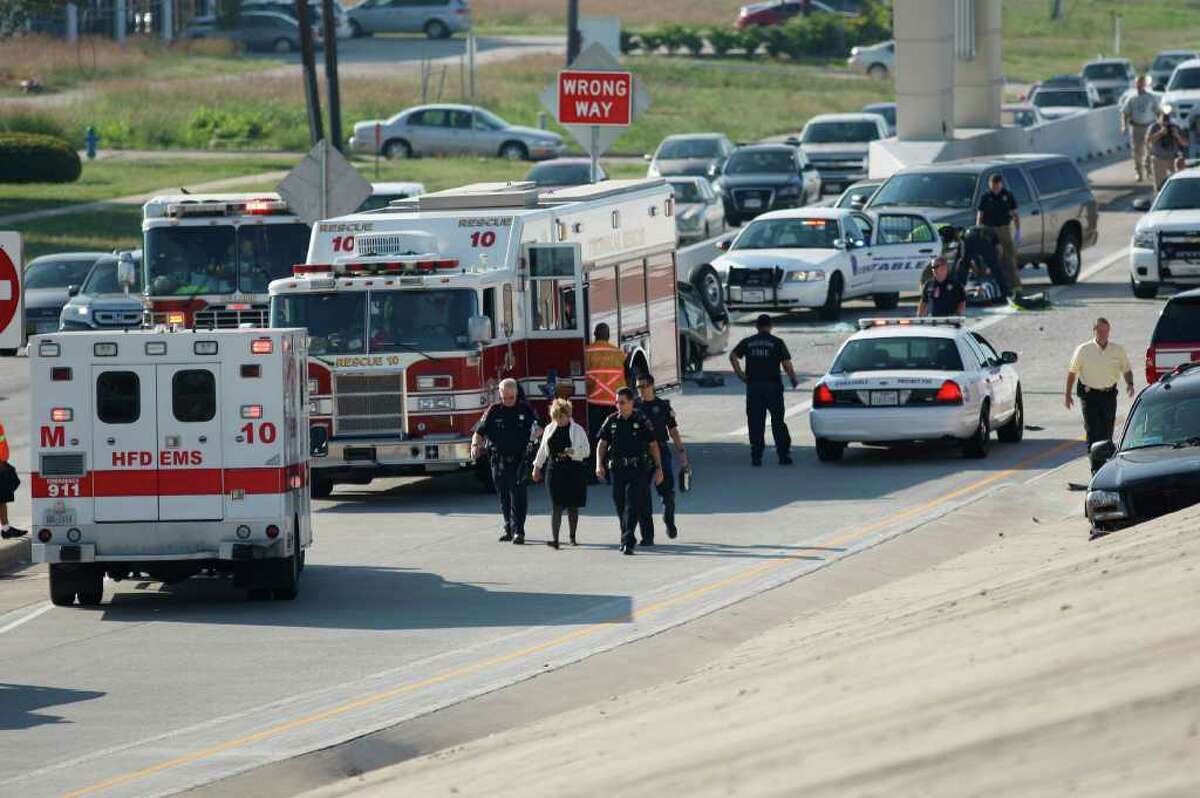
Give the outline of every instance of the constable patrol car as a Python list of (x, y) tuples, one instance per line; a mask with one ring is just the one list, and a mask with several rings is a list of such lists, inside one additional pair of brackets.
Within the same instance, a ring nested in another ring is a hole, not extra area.
[(814, 388), (810, 420), (819, 460), (826, 462), (840, 460), (848, 442), (882, 445), (931, 440), (958, 441), (967, 457), (986, 457), (992, 429), (1002, 442), (1018, 442), (1023, 438), (1024, 420), (1022, 396), (1014, 352), (998, 352), (979, 333), (964, 329), (962, 317), (860, 319), (860, 331), (843, 343), (828, 372)]
[(888, 212), (874, 216), (850, 209), (810, 207), (766, 213), (744, 227), (735, 240), (717, 245), (728, 253), (712, 263), (726, 287), (728, 309), (742, 311), (817, 308), (822, 319), (837, 320), (844, 299), (871, 296), (879, 310), (896, 308), (901, 293), (917, 293), (920, 275), (931, 258), (942, 252), (941, 240), (934, 226), (920, 214)]

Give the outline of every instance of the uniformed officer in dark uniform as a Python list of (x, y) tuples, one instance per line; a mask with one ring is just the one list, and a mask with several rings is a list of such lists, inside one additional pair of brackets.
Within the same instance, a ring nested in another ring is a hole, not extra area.
[[(664, 513), (663, 518), (669, 538), (674, 539), (678, 534), (675, 522), (675, 482), (670, 445), (672, 441), (679, 454), (681, 468), (687, 466), (687, 457), (678, 428), (677, 418), (670, 402), (656, 396), (653, 375), (643, 374), (637, 377), (637, 388), (640, 395), (635, 404), (635, 409), (646, 416), (653, 428), (658, 446), (664, 479), (656, 488), (663, 502)], [(642, 542), (654, 541), (653, 507), (648, 505), (640, 520)]]
[(933, 276), (923, 287), (917, 313), (918, 316), (944, 317), (965, 315), (966, 306), (966, 294), (964, 289), (950, 274), (949, 264), (945, 258), (940, 256), (933, 259)]
[(478, 460), (485, 445), (489, 448), (490, 463), (504, 521), (504, 531), (499, 541), (524, 544), (524, 529), (528, 503), (526, 478), (529, 472), (526, 462), (530, 442), (536, 437), (538, 426), (537, 416), (529, 404), (518, 398), (518, 383), (513, 379), (504, 379), (499, 386), (501, 402), (492, 404), (484, 414), (472, 438), (471, 450), (473, 459)]
[[(651, 476), (656, 485), (661, 484), (664, 478), (660, 458), (660, 454), (653, 427), (643, 414), (634, 409), (634, 392), (626, 387), (617, 392), (616, 411), (604, 421), (598, 434), (596, 475), (603, 481), (606, 477), (606, 464), (611, 464), (613, 497), (621, 528), (621, 551), (627, 555), (633, 555), (636, 541), (635, 531), (640, 518), (650, 511), (650, 486)], [(645, 541), (643, 545), (653, 545), (652, 541)]]
[[(780, 465), (791, 465), (790, 448), (791, 439), (784, 417), (783, 385), (780, 374), (781, 367), (788, 374), (793, 388), (799, 384), (785, 342), (771, 334), (773, 320), (765, 313), (756, 319), (757, 333), (740, 341), (730, 355), (730, 362), (737, 377), (746, 384), (746, 408), (753, 466), (761, 466), (765, 443), (765, 424), (767, 412), (771, 417), (772, 431)], [(743, 357), (746, 362), (744, 371), (739, 361)]]

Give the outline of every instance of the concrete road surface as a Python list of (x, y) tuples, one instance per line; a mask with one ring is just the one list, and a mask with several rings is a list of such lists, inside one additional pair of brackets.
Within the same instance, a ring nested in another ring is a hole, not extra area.
[[(1083, 282), (1054, 291), (1055, 308), (1046, 312), (972, 311), (972, 323), (999, 348), (1018, 351), (1029, 429), (1020, 445), (995, 444), (986, 460), (966, 460), (947, 447), (888, 450), (853, 447), (839, 465), (817, 463), (806, 416), (811, 389), (858, 318), (878, 314), (867, 303), (850, 303), (841, 324), (819, 323), (808, 313), (778, 319), (777, 330), (788, 343), (804, 383), (787, 397), (796, 465), (750, 468), (741, 394), (732, 377), (724, 389), (688, 388), (675, 402), (696, 474), (696, 490), (680, 500), (680, 538), (631, 557), (619, 556), (610, 499), (603, 488), (592, 488), (577, 547), (555, 552), (540, 544), (549, 536), (544, 490), (535, 489), (527, 546), (499, 545), (493, 497), (480, 493), (470, 477), (379, 481), (367, 488), (341, 487), (315, 510), (316, 546), (311, 549), (299, 599), (289, 603), (249, 603), (221, 581), (196, 580), (170, 588), (153, 583), (109, 583), (99, 609), (49, 608), (41, 569), (0, 580), (0, 734), (7, 755), (0, 759), (0, 795), (142, 796), (167, 794), (205, 785), (212, 795), (270, 794), (269, 784), (220, 780), (361, 737), (616, 648), (627, 646), (814, 572), (836, 582), (843, 559), (889, 541), (939, 519), (941, 524), (996, 488), (1038, 480), (1083, 452), (1079, 414), (1062, 408), (1064, 367), (1074, 345), (1088, 336), (1093, 317), (1103, 314), (1137, 361), (1163, 301), (1136, 301), (1130, 294), (1125, 256), (1134, 220), (1126, 163), (1093, 174), (1103, 207), (1100, 245), (1086, 251)], [(27, 362), (0, 360), (0, 408), (21, 470), (28, 471)], [(17, 523), (28, 521), (27, 499), (14, 507)], [(1046, 285), (1045, 272), (1032, 271), (1025, 279)], [(398, 746), (388, 757), (401, 760), (411, 752)], [(728, 373), (728, 364), (714, 359), (708, 368)], [(911, 298), (897, 312), (912, 313)]]

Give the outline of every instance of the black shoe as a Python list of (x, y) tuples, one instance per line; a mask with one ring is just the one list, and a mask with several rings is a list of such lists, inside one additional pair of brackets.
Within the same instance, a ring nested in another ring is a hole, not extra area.
[(524, 534), (518, 534), (513, 537), (512, 541), (514, 545), (523, 545), (525, 541)]
[(761, 457), (755, 457), (757, 458), (752, 458), (751, 463), (753, 467), (762, 467), (762, 461)]
[(551, 541), (547, 541), (546, 545), (556, 550), (560, 549), (560, 545), (558, 540), (553, 540)]
[(513, 534), (509, 532), (506, 532), (499, 537), (499, 542), (511, 542), (513, 539)]
[(667, 530), (667, 535), (669, 539), (673, 539), (677, 538), (678, 534), (677, 528), (673, 525), (668, 525)]
[(11, 526), (7, 529), (0, 531), (0, 537), (7, 539), (12, 539), (27, 535), (27, 530), (20, 529), (14, 526)]
[(643, 547), (652, 547), (655, 545), (655, 541), (652, 539), (646, 540), (644, 539), (640, 541), (639, 545)]
[(626, 545), (622, 547), (622, 553), (625, 555), (635, 555), (634, 545)]
[(784, 454), (779, 456), (779, 464), (784, 466), (791, 465), (795, 462), (791, 459), (790, 455)]

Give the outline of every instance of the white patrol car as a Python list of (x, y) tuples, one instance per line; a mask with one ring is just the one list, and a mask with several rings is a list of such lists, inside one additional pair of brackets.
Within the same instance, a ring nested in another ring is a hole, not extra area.
[(1160, 285), (1164, 283), (1190, 287), (1200, 286), (1200, 168), (1189, 168), (1172, 175), (1164, 185), (1147, 214), (1137, 223), (1131, 243), (1130, 256), (1131, 288), (1136, 297), (1146, 299), (1155, 298)]
[(820, 461), (838, 461), (850, 441), (878, 445), (929, 440), (952, 440), (960, 442), (967, 457), (985, 457), (993, 428), (1002, 442), (1018, 442), (1023, 438), (1024, 420), (1022, 395), (1013, 352), (998, 353), (979, 333), (963, 328), (962, 317), (860, 319), (860, 330), (842, 345), (829, 370), (814, 389), (810, 420)]
[(732, 311), (817, 309), (822, 320), (837, 320), (844, 299), (871, 296), (879, 310), (896, 308), (901, 293), (917, 293), (920, 275), (932, 257), (942, 253), (942, 242), (935, 228), (925, 217), (915, 213), (891, 212), (873, 215), (851, 209), (810, 207), (765, 213), (744, 227), (734, 240), (717, 245), (727, 253), (712, 263), (726, 288), (727, 307)]

